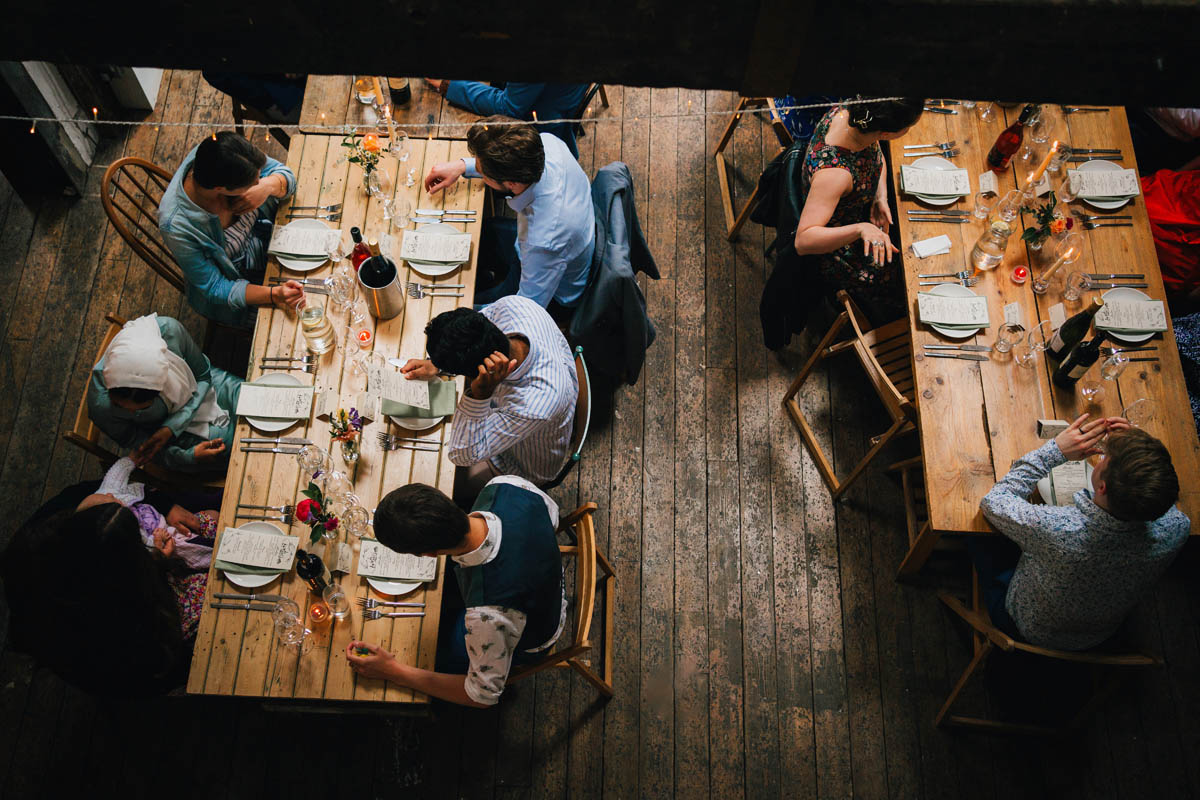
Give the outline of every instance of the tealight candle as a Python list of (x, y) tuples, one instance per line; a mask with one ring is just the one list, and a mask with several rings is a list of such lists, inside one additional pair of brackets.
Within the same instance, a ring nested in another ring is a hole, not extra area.
[(1020, 265), (1016, 265), (1012, 271), (1011, 275), (1011, 279), (1015, 284), (1022, 285), (1026, 283), (1028, 279), (1028, 270), (1026, 266)]
[(330, 609), (322, 602), (315, 602), (310, 606), (309, 613), (311, 622), (315, 625), (320, 625), (328, 622), (331, 616)]
[(370, 349), (373, 343), (373, 335), (371, 331), (367, 329), (364, 329), (359, 331), (356, 335), (360, 348), (364, 350)]

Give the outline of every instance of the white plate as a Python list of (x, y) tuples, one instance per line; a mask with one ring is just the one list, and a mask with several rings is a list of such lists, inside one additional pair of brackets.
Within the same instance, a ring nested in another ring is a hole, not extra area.
[[(329, 263), (327, 258), (319, 261), (315, 259), (299, 259), (275, 256), (276, 260), (290, 271), (303, 273), (312, 271)], [(332, 229), (322, 221), (317, 219), (296, 219), (284, 227), (295, 227), (301, 229), (318, 228), (328, 230)]]
[[(1120, 165), (1110, 161), (1097, 159), (1079, 164), (1076, 169), (1083, 172), (1098, 171), (1119, 171), (1125, 169)], [(1098, 209), (1109, 210), (1120, 209), (1128, 203), (1132, 198), (1113, 201), (1100, 201), (1081, 198), (1085, 203)]]
[(406, 594), (414, 590), (420, 586), (422, 582), (416, 581), (390, 581), (377, 578), (369, 577), (365, 579), (375, 590), (383, 594), (396, 596)]
[[(416, 261), (408, 261), (410, 268), (414, 271), (427, 277), (437, 277), (454, 272), (466, 262), (446, 263), (441, 264)], [(460, 234), (464, 232), (449, 223), (439, 223), (418, 224), (414, 230), (443, 235)]]
[[(956, 283), (948, 283), (931, 288), (929, 293), (941, 296), (958, 297), (972, 297), (977, 296), (973, 291)], [(969, 329), (946, 328), (928, 323), (933, 330), (951, 339), (966, 339), (977, 334), (983, 328)]]
[(409, 431), (422, 431), (430, 429), (441, 423), (446, 417), (421, 418), (417, 417), (401, 417), (388, 415), (388, 418), (397, 425)]
[[(1047, 505), (1051, 504), (1051, 495), (1050, 476), (1047, 474), (1037, 481), (1037, 486), (1039, 494)], [(1091, 486), (1092, 476), (1094, 470), (1090, 462), (1085, 462), (1085, 466), (1086, 480), (1089, 487)], [(1072, 504), (1069, 500), (1065, 505), (1070, 505)]]
[[(937, 156), (927, 156), (916, 159), (910, 166), (920, 169), (953, 170), (957, 168), (950, 160)], [(961, 197), (939, 198), (926, 195), (915, 194), (914, 196), (928, 204), (936, 206), (949, 206), (961, 199)]]
[[(274, 433), (283, 431), (297, 424), (303, 420), (265, 418), (251, 417), (247, 416), (246, 421), (258, 431), (266, 433)], [(252, 381), (252, 385), (300, 387), (304, 384), (296, 377), (287, 373), (267, 373)]]
[[(236, 573), (224, 569), (223, 573), (229, 581), (243, 588), (255, 588), (264, 586), (272, 582), (284, 573), (265, 575), (245, 573)], [(243, 529), (263, 533), (281, 535), (286, 533), (277, 526), (265, 521), (251, 521), (238, 526)]]
[[(1131, 302), (1150, 301), (1150, 297), (1138, 289), (1127, 287), (1118, 287), (1104, 292), (1102, 296), (1107, 303), (1111, 300)], [(1107, 336), (1131, 344), (1144, 342), (1149, 340), (1153, 337), (1155, 332), (1150, 332), (1133, 334), (1108, 331)]]

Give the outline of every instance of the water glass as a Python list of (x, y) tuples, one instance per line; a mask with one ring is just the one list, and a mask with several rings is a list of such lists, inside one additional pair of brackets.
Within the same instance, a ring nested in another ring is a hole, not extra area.
[(343, 527), (349, 535), (356, 537), (361, 537), (366, 534), (368, 526), (368, 513), (365, 508), (357, 503), (348, 506), (343, 513), (340, 519)]
[(1078, 302), (1081, 298), (1083, 293), (1090, 288), (1090, 282), (1086, 274), (1078, 271), (1073, 271), (1067, 276), (1061, 297), (1064, 301), (1072, 304)]
[(1117, 350), (1102, 363), (1101, 370), (1101, 375), (1105, 380), (1114, 381), (1123, 373), (1129, 362), (1129, 357), (1122, 351)]
[(354, 87), (356, 99), (361, 103), (365, 105), (373, 104), (376, 100), (376, 93), (374, 87), (374, 81), (371, 75), (359, 75), (355, 76)]
[(393, 224), (402, 229), (407, 227), (411, 219), (412, 207), (406, 196), (401, 195), (397, 195), (393, 202), (391, 211)]
[(980, 191), (975, 194), (974, 201), (974, 216), (978, 219), (982, 220), (987, 218), (995, 202), (997, 196), (993, 193)]
[(992, 102), (983, 102), (978, 104), (977, 111), (980, 121), (987, 123), (991, 122), (995, 117), (995, 104)]
[(1051, 106), (1043, 104), (1039, 106), (1034, 118), (1030, 121), (1029, 128), (1030, 139), (1039, 144), (1044, 144), (1048, 142), (1056, 121)]
[(326, 470), (329, 457), (327, 452), (319, 446), (312, 444), (302, 446), (296, 456), (302, 473), (311, 479), (316, 473)]
[(392, 155), (401, 163), (407, 162), (410, 156), (409, 139), (407, 132), (401, 129), (396, 129), (390, 143), (389, 149)]
[(1062, 180), (1056, 193), (1056, 197), (1063, 203), (1069, 203), (1075, 200), (1077, 196), (1073, 189), (1069, 176), (1065, 175)]
[(329, 583), (322, 592), (322, 598), (332, 613), (335, 620), (340, 621), (347, 619), (350, 615), (351, 607), (347, 596), (341, 586), (336, 583)]
[(1005, 323), (999, 327), (993, 347), (996, 352), (1003, 353), (1009, 352), (1023, 337), (1025, 332), (1023, 327), (1014, 323)]
[(1053, 175), (1058, 175), (1062, 174), (1065, 179), (1065, 168), (1072, 153), (1072, 149), (1069, 144), (1063, 142), (1059, 142), (1059, 147), (1054, 153), (1048, 166), (1048, 171)]

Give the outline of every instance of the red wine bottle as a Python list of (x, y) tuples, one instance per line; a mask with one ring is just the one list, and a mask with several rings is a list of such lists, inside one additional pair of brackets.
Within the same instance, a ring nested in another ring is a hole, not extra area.
[(298, 576), (306, 582), (312, 593), (320, 596), (325, 588), (329, 583), (331, 577), (321, 558), (314, 553), (305, 551), (300, 551), (297, 556), (296, 571)]
[(1100, 354), (1100, 347), (1106, 336), (1105, 332), (1101, 331), (1094, 338), (1075, 347), (1054, 373), (1052, 377), (1053, 383), (1060, 388), (1073, 390), (1076, 383), (1098, 359)]
[(1097, 312), (1103, 307), (1104, 301), (1102, 297), (1097, 296), (1092, 299), (1088, 307), (1074, 315), (1063, 323), (1055, 333), (1048, 345), (1046, 351), (1049, 357), (1060, 362), (1065, 359), (1072, 349), (1084, 339)]
[(1018, 119), (1011, 125), (1000, 133), (991, 149), (988, 153), (986, 161), (989, 168), (998, 173), (1002, 172), (1009, 164), (1013, 155), (1017, 152), (1022, 142), (1024, 128), (1029, 122), (1037, 108), (1035, 104), (1028, 104), (1023, 109)]
[(357, 271), (363, 261), (370, 257), (371, 253), (366, 243), (363, 242), (361, 231), (358, 227), (352, 227), (350, 232), (354, 245), (350, 255), (353, 267)]

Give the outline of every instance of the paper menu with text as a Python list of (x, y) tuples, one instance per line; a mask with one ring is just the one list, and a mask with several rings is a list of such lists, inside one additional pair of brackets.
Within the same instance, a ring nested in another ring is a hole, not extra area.
[(357, 575), (392, 580), (432, 581), (436, 578), (437, 558), (398, 553), (389, 549), (375, 539), (363, 538), (361, 543)]
[(299, 542), (298, 537), (243, 529), (234, 527), (225, 527), (215, 559), (235, 564), (269, 569), (290, 570)]
[(236, 413), (240, 416), (274, 419), (305, 419), (310, 416), (314, 391), (313, 387), (267, 386), (243, 383), (240, 391)]

